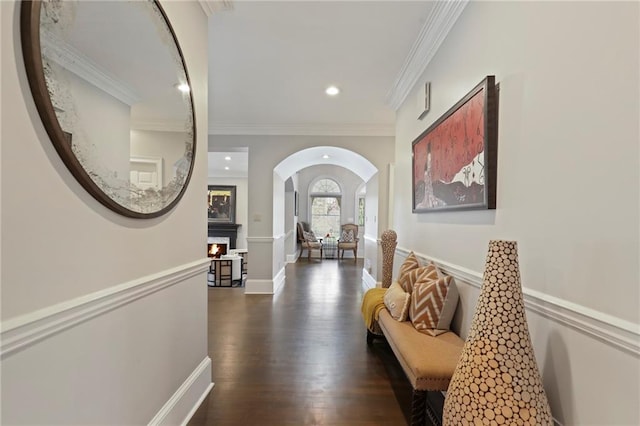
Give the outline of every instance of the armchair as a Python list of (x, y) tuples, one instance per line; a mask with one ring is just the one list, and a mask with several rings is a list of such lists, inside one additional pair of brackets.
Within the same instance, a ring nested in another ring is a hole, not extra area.
[(358, 262), (357, 261), (358, 237), (359, 229), (357, 224), (350, 223), (341, 225), (341, 232), (340, 237), (338, 241), (338, 251), (340, 254), (340, 258), (344, 258), (344, 250), (352, 250), (354, 254), (354, 261)]
[(311, 231), (305, 231), (301, 222), (297, 222), (297, 227), (298, 239), (301, 244), (301, 256), (305, 248), (307, 251), (308, 262), (311, 260), (311, 254), (312, 250), (320, 250), (320, 258), (322, 261), (323, 253), (323, 246), (321, 238), (316, 238)]

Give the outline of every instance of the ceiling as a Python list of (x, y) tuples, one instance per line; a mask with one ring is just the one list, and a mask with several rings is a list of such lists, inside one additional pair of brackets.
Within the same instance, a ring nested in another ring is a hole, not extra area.
[[(232, 2), (230, 10), (218, 11), (209, 17), (209, 134), (393, 135), (395, 112), (386, 101), (436, 2), (426, 1), (240, 1)], [(328, 97), (324, 91), (328, 85), (336, 85), (342, 91), (338, 96)], [(214, 164), (226, 165), (221, 159), (228, 153), (209, 153)], [(210, 167), (210, 173), (220, 176), (224, 171)]]

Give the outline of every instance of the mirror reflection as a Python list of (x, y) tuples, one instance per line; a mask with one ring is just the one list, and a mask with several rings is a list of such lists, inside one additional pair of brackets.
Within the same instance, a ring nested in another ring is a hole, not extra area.
[[(39, 30), (42, 73), (53, 112), (59, 128), (50, 130), (44, 117), (45, 126), (53, 141), (57, 149), (74, 175), (85, 173), (90, 179), (78, 179), (99, 201), (122, 214), (133, 217), (153, 217), (166, 212), (179, 200), (190, 176), (194, 151), (194, 130), (193, 109), (188, 77), (181, 53), (164, 13), (155, 1), (44, 1), (40, 5)], [(40, 113), (47, 108), (37, 105)]]

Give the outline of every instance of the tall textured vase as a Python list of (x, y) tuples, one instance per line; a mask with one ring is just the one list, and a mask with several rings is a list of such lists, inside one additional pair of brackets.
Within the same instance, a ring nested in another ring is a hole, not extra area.
[(397, 235), (395, 231), (391, 230), (385, 230), (381, 236), (381, 243), (383, 264), (382, 269), (382, 288), (387, 288), (392, 284), (393, 263), (396, 245), (397, 245)]
[(482, 288), (473, 319), (470, 332), (447, 392), (443, 413), (443, 425), (455, 426), (468, 425), (552, 425), (552, 415), (542, 384), (529, 334), (521, 286), (516, 241), (490, 241)]

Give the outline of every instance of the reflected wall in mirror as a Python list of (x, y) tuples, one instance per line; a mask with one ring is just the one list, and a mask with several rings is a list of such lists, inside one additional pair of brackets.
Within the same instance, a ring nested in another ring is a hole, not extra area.
[(21, 24), (23, 51), (28, 78), (37, 108), (46, 130), (63, 161), (82, 186), (100, 202), (114, 211), (129, 217), (146, 218), (160, 216), (174, 207), (184, 193), (191, 175), (195, 153), (195, 120), (189, 77), (179, 45), (167, 17), (158, 2), (154, 1), (22, 1)]

